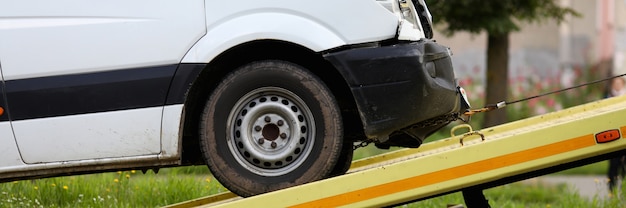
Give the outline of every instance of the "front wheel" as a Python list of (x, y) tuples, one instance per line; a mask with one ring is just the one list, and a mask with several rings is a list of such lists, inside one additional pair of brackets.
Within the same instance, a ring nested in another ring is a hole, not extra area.
[(332, 175), (342, 152), (342, 125), (339, 109), (333, 96), (323, 82), (305, 68), (289, 62), (268, 60), (248, 64), (229, 74), (215, 89), (206, 103), (200, 124), (200, 145), (206, 162), (214, 176), (228, 189), (241, 196), (250, 196), (322, 179)]

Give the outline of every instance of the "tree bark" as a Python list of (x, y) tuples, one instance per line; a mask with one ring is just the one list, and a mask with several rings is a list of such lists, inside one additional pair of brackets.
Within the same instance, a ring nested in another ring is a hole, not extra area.
[[(488, 35), (487, 52), (486, 89), (486, 104), (495, 104), (501, 101), (505, 101), (507, 99), (508, 89), (508, 69), (509, 55), (508, 51), (509, 47), (509, 33), (495, 35), (491, 34)], [(507, 115), (505, 109), (499, 109), (497, 110), (486, 113), (484, 118), (483, 127), (489, 127), (501, 124), (507, 122)]]

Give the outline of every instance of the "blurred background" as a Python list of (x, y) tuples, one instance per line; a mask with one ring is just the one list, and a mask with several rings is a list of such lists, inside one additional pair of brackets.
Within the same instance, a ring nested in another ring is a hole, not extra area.
[[(579, 15), (566, 15), (560, 24), (555, 18), (546, 18), (542, 21), (531, 22), (514, 20), (520, 29), (509, 34), (508, 86), (508, 96), (500, 99), (511, 101), (611, 76), (626, 73), (626, 0), (600, 0), (596, 1), (578, 0), (555, 0), (555, 4), (575, 10)], [(488, 35), (485, 30), (478, 32), (457, 31), (451, 36), (446, 35), (446, 24), (436, 24), (434, 39), (452, 49), (455, 72), (460, 84), (468, 91), (473, 107), (482, 107), (485, 103)], [(609, 91), (610, 81), (559, 94), (507, 107), (508, 121), (545, 113), (603, 98)], [(433, 18), (439, 18), (437, 12), (433, 11)], [(479, 127), (482, 122), (475, 122)]]

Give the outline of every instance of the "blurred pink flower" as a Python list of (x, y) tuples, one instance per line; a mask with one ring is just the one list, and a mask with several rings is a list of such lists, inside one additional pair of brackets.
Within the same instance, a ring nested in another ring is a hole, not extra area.
[(535, 108), (534, 107), (535, 111), (535, 115), (541, 115), (546, 113), (549, 111), (543, 106), (540, 105), (538, 106)]

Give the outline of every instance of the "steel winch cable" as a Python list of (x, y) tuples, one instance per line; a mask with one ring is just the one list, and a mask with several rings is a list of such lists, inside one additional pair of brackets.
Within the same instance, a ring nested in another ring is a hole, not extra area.
[(619, 77), (626, 76), (626, 72), (625, 74), (622, 74), (590, 82), (581, 84), (574, 86), (562, 89), (541, 94), (521, 99), (513, 101), (502, 101), (495, 104), (489, 104), (482, 108), (479, 109), (469, 110), (462, 115), (471, 116), (475, 114), (478, 113), (486, 112), (502, 108), (508, 105), (517, 103), (549, 95), (558, 93), (569, 90), (602, 82), (614, 79)]

